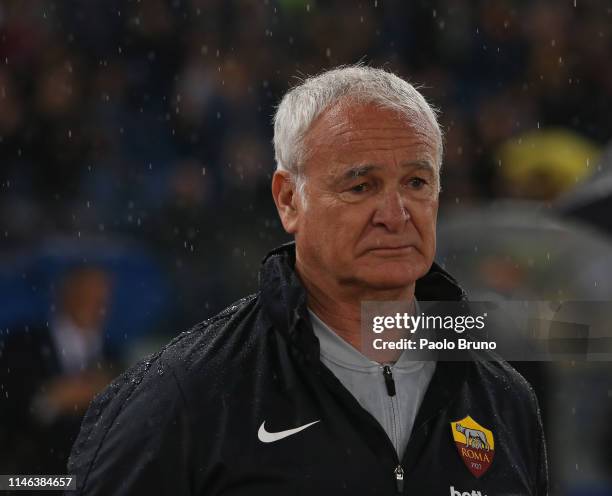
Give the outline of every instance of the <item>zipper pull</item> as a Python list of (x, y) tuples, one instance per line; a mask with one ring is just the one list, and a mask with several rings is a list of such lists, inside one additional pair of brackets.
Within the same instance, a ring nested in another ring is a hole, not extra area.
[(383, 374), (387, 390), (389, 396), (395, 396), (396, 392), (394, 379), (393, 378), (391, 369), (389, 365), (383, 365)]
[(401, 465), (397, 465), (397, 466), (394, 471), (394, 473), (396, 481), (397, 492), (401, 494), (402, 492), (403, 494), (404, 480), (404, 473), (403, 469)]

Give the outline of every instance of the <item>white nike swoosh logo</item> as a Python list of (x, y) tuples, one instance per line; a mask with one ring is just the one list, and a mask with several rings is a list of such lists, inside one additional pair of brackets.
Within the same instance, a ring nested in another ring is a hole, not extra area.
[(265, 426), (265, 421), (260, 425), (258, 432), (258, 438), (261, 442), (268, 443), (274, 442), (282, 439), (297, 433), (319, 422), (319, 420), (303, 425), (299, 427), (274, 433), (266, 431)]

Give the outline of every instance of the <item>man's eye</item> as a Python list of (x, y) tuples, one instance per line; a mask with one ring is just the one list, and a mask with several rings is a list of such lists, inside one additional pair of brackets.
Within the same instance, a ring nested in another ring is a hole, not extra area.
[(370, 188), (368, 183), (362, 183), (357, 185), (350, 188), (349, 191), (355, 193), (363, 193), (369, 191)]
[(427, 183), (428, 182), (421, 178), (417, 177), (414, 177), (409, 180), (409, 185), (414, 188), (416, 189), (420, 189), (422, 187), (427, 184)]

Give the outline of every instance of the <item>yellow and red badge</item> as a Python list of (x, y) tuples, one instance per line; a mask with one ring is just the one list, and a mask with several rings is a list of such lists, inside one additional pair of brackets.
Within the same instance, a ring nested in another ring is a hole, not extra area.
[(464, 418), (450, 423), (451, 424), (452, 434), (460, 456), (468, 469), (475, 477), (479, 478), (488, 470), (493, 460), (494, 454), (494, 437), (492, 432), (476, 422), (472, 417), (468, 415)]

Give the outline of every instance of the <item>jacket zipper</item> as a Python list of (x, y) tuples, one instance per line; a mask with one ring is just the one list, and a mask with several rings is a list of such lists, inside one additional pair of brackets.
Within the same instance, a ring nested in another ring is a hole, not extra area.
[(392, 397), (396, 395), (395, 383), (393, 377), (391, 367), (388, 365), (383, 365), (383, 374), (387, 390), (389, 396)]
[(404, 472), (402, 467), (399, 463), (395, 469), (394, 473), (396, 481), (397, 493), (399, 494), (403, 493), (404, 482), (403, 477), (404, 479)]
[[(396, 390), (391, 367), (388, 365), (383, 365), (383, 375), (388, 395), (392, 399), (396, 394)], [(401, 494), (403, 492), (404, 480), (404, 472), (403, 468), (399, 462), (399, 457), (398, 460), (398, 464), (394, 470), (394, 475), (396, 483), (397, 493)], [(395, 415), (394, 413), (393, 427), (396, 439), (397, 437)], [(390, 408), (394, 411), (393, 400)]]
[[(388, 437), (382, 426), (366, 411), (364, 409), (364, 412), (376, 426), (390, 447), (393, 458), (394, 457), (396, 465), (393, 471), (393, 475), (395, 482), (397, 494), (402, 494), (404, 487), (404, 471), (398, 454), (393, 444)], [(358, 406), (360, 406), (358, 402), (342, 384), (338, 384), (336, 379), (334, 382), (334, 387), (338, 387)], [(326, 373), (322, 375), (328, 380), (335, 377), (331, 371), (320, 361), (320, 366)], [(391, 375), (388, 388), (395, 393), (395, 384)], [(385, 380), (385, 384), (387, 384), (387, 380)]]

